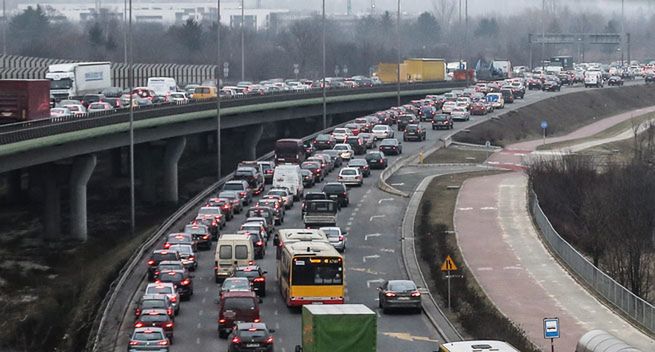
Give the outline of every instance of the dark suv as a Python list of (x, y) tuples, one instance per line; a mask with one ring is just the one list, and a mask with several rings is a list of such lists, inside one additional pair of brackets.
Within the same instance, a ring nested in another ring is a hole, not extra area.
[(426, 139), (426, 130), (421, 126), (417, 124), (411, 124), (406, 127), (403, 136), (403, 140), (405, 141), (412, 140), (416, 140), (421, 141)]
[(220, 338), (226, 338), (231, 332), (236, 322), (260, 322), (260, 318), (259, 299), (253, 291), (230, 291), (224, 293), (220, 299), (220, 303), (218, 321), (218, 333)]
[(454, 128), (454, 124), (451, 116), (446, 114), (437, 114), (432, 118), (432, 122), (431, 122), (433, 131), (434, 130), (439, 129), (452, 129)]
[(347, 189), (345, 185), (339, 182), (328, 182), (323, 186), (322, 191), (327, 195), (328, 199), (332, 199), (336, 201), (342, 207), (347, 207), (349, 203), (349, 197)]
[(355, 136), (351, 136), (347, 137), (346, 142), (348, 144), (351, 146), (355, 154), (358, 155), (364, 154), (366, 151), (366, 144), (362, 137), (359, 135)]
[(398, 131), (404, 131), (407, 125), (412, 124), (418, 124), (419, 122), (417, 118), (413, 115), (409, 114), (405, 114), (400, 116), (397, 123)]
[(303, 200), (301, 210), (302, 208), (302, 210), (303, 215), (305, 210), (307, 202), (313, 200), (324, 200), (328, 199), (328, 196), (323, 192), (306, 192)]
[(158, 264), (162, 261), (182, 261), (177, 251), (161, 250), (154, 250), (147, 262), (148, 266), (148, 277), (149, 281), (154, 281), (156, 274)]
[(234, 174), (234, 180), (243, 180), (247, 181), (249, 186), (252, 190), (254, 195), (260, 194), (264, 189), (264, 184), (265, 182), (263, 176), (253, 167), (238, 167)]
[(336, 143), (336, 139), (330, 134), (319, 134), (313, 141), (314, 145), (317, 150), (332, 149)]

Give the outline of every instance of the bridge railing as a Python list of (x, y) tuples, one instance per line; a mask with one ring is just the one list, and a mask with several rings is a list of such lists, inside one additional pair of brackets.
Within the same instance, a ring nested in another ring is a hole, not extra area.
[[(86, 114), (81, 117), (72, 116), (57, 118), (51, 118), (0, 125), (0, 145), (4, 145), (41, 137), (82, 130), (90, 128), (107, 126), (129, 121), (129, 107), (115, 111), (97, 112)], [(185, 104), (172, 103), (158, 104), (138, 107), (134, 106), (134, 121), (152, 118), (216, 109), (216, 98), (199, 101), (191, 101)], [(287, 92), (254, 96), (243, 96), (231, 98), (221, 98), (221, 106), (225, 108), (255, 104), (317, 98), (322, 97), (322, 93), (319, 89), (306, 92)], [(359, 94), (390, 92), (396, 90), (396, 84), (386, 84), (368, 88), (355, 88), (329, 89), (327, 95), (331, 97)], [(406, 84), (401, 85), (403, 91), (413, 90), (463, 87), (464, 82), (445, 81), (447, 82), (425, 82)]]

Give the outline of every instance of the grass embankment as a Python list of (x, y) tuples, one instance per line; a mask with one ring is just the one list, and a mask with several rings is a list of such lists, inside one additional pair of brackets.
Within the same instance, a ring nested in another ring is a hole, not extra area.
[(415, 225), (415, 235), (417, 239), (418, 255), (420, 259), (421, 270), (425, 273), (431, 292), (436, 293), (442, 302), (447, 302), (447, 288), (445, 274), (439, 270), (439, 265), (444, 259), (446, 255), (451, 255), (460, 268), (457, 274), (463, 274), (462, 278), (451, 279), (451, 301), (452, 311), (449, 315), (449, 319), (455, 319), (464, 329), (466, 334), (477, 339), (497, 339), (509, 342), (523, 352), (535, 352), (539, 351), (525, 336), (524, 331), (515, 325), (500, 312), (495, 307), (486, 297), (470, 272), (462, 265), (463, 261), (456, 242), (456, 237), (452, 234), (453, 224), (453, 217), (458, 191), (454, 186), (459, 187), (468, 178), (476, 177), (498, 173), (503, 171), (485, 171), (446, 175), (435, 178), (428, 187), (420, 204)]
[(483, 144), (488, 140), (492, 145), (503, 146), (519, 141), (537, 139), (542, 136), (541, 121), (548, 121), (548, 135), (552, 137), (564, 135), (597, 120), (631, 110), (644, 107), (651, 106), (655, 100), (655, 87), (641, 85), (624, 87), (613, 89), (591, 89), (570, 94), (556, 96), (538, 102), (508, 113), (497, 119), (492, 119), (472, 127), (466, 132), (456, 134), (453, 139), (460, 142)]
[[(537, 146), (536, 150), (548, 150), (565, 149), (574, 145), (610, 138), (618, 135), (626, 131), (634, 131), (634, 128), (644, 123), (648, 123), (650, 121), (655, 121), (655, 113), (649, 113), (647, 114), (639, 115), (615, 125), (589, 137), (582, 138), (559, 142), (542, 145)], [(605, 144), (615, 144), (613, 142)], [(616, 143), (624, 142), (623, 140)]]
[(447, 148), (441, 148), (426, 157), (424, 161), (425, 164), (452, 163), (483, 163), (493, 151), (492, 149), (488, 151), (484, 149), (472, 147), (455, 145), (451, 145)]

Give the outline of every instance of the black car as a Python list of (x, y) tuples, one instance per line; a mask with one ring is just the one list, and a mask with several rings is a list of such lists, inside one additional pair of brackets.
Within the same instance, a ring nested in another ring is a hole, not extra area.
[(348, 164), (348, 167), (355, 167), (359, 168), (360, 172), (362, 173), (363, 177), (369, 177), (371, 173), (370, 170), (367, 160), (359, 158), (357, 159), (351, 159)]
[(371, 169), (383, 169), (387, 167), (388, 165), (388, 161), (383, 152), (377, 151), (370, 151), (364, 157), (368, 164)]
[(383, 282), (383, 285), (378, 288), (379, 302), (379, 306), (385, 314), (390, 309), (394, 308), (403, 309), (411, 309), (420, 312), (422, 308), (421, 299), (421, 294), (413, 281), (407, 280), (391, 280)]
[(387, 139), (382, 140), (379, 146), (379, 151), (383, 152), (386, 155), (393, 154), (398, 155), (402, 154), (402, 146), (401, 144), (398, 140), (391, 138)]
[(242, 234), (243, 234), (251, 239), (253, 245), (254, 253), (254, 259), (263, 259), (265, 255), (266, 251), (266, 242), (265, 238), (263, 238), (261, 233), (252, 231), (244, 230), (236, 232)]
[(358, 136), (348, 136), (346, 140), (346, 143), (350, 145), (356, 155), (360, 155), (365, 153), (367, 148), (366, 146), (366, 142), (364, 140), (361, 136), (357, 135)]
[(619, 76), (614, 75), (609, 78), (607, 83), (608, 83), (609, 86), (623, 86), (624, 82), (623, 78)]
[(336, 139), (330, 134), (320, 134), (314, 139), (313, 144), (316, 150), (319, 150), (332, 149), (336, 143)]
[(322, 191), (327, 195), (328, 199), (336, 200), (338, 204), (342, 207), (347, 207), (349, 203), (349, 195), (347, 189), (345, 185), (339, 182), (328, 182), (323, 186)]
[(308, 140), (303, 142), (303, 145), (306, 157), (311, 155), (315, 150), (315, 148), (311, 140)]
[(560, 85), (557, 81), (551, 80), (547, 80), (543, 83), (542, 90), (545, 91), (559, 91), (561, 90), (561, 86)]
[(271, 334), (275, 332), (275, 330), (267, 328), (266, 324), (260, 323), (243, 322), (235, 324), (228, 338), (230, 342), (228, 349), (228, 352), (240, 352), (245, 351), (270, 352), (274, 352), (274, 340)]
[(315, 184), (315, 178), (312, 172), (306, 169), (300, 169), (303, 180), (303, 186), (307, 188), (308, 187), (313, 187)]
[(401, 115), (398, 119), (397, 125), (398, 131), (404, 131), (405, 127), (410, 124), (418, 124), (419, 122), (415, 115), (408, 114), (403, 114), (405, 115)]
[(162, 250), (154, 250), (151, 255), (147, 262), (148, 266), (148, 277), (149, 281), (153, 281), (155, 278), (155, 273), (160, 262), (165, 261), (182, 261), (179, 255), (176, 251)]
[(193, 283), (190, 276), (187, 271), (177, 270), (173, 270), (160, 273), (157, 280), (159, 282), (166, 282), (174, 284), (182, 300), (188, 300), (193, 294)]
[(406, 127), (404, 132), (403, 135), (403, 140), (405, 141), (412, 140), (416, 140), (421, 141), (426, 139), (426, 132), (425, 128), (424, 128), (418, 124), (411, 124)]
[(655, 73), (647, 73), (645, 77), (645, 83), (651, 83), (655, 82)]
[(447, 114), (438, 114), (433, 117), (433, 118), (431, 122), (432, 128), (433, 130), (442, 129), (452, 129), (454, 128), (454, 124), (451, 116)]
[(258, 296), (262, 297), (266, 297), (266, 280), (265, 276), (267, 272), (262, 270), (260, 266), (256, 265), (250, 265), (236, 268), (232, 276), (235, 277), (244, 277), (248, 279), (251, 285), (252, 289)]
[(208, 227), (204, 225), (195, 223), (190, 224), (186, 225), (183, 232), (185, 233), (192, 234), (195, 241), (196, 239), (198, 249), (203, 249), (207, 250), (211, 249), (211, 233)]
[(514, 103), (514, 95), (511, 89), (501, 89), (500, 92), (503, 96), (504, 101), (506, 104), (509, 103)]

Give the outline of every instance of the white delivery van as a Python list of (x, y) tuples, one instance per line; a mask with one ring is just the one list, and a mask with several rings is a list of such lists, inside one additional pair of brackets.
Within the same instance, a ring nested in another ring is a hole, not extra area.
[(287, 187), (294, 196), (294, 200), (299, 200), (303, 197), (304, 191), (303, 179), (302, 176), (300, 166), (296, 164), (283, 164), (275, 167), (273, 176), (272, 187)]
[(585, 88), (592, 87), (601, 88), (603, 87), (603, 83), (602, 72), (600, 71), (595, 71), (589, 70), (585, 72), (585, 76), (584, 81)]
[(177, 92), (177, 84), (175, 78), (165, 77), (149, 77), (147, 83), (147, 87), (155, 92), (159, 96), (168, 96), (173, 92)]
[(222, 234), (218, 240), (215, 252), (215, 279), (216, 283), (220, 283), (232, 275), (236, 267), (250, 265), (254, 263), (254, 250), (252, 241), (249, 236), (245, 236), (242, 234)]

